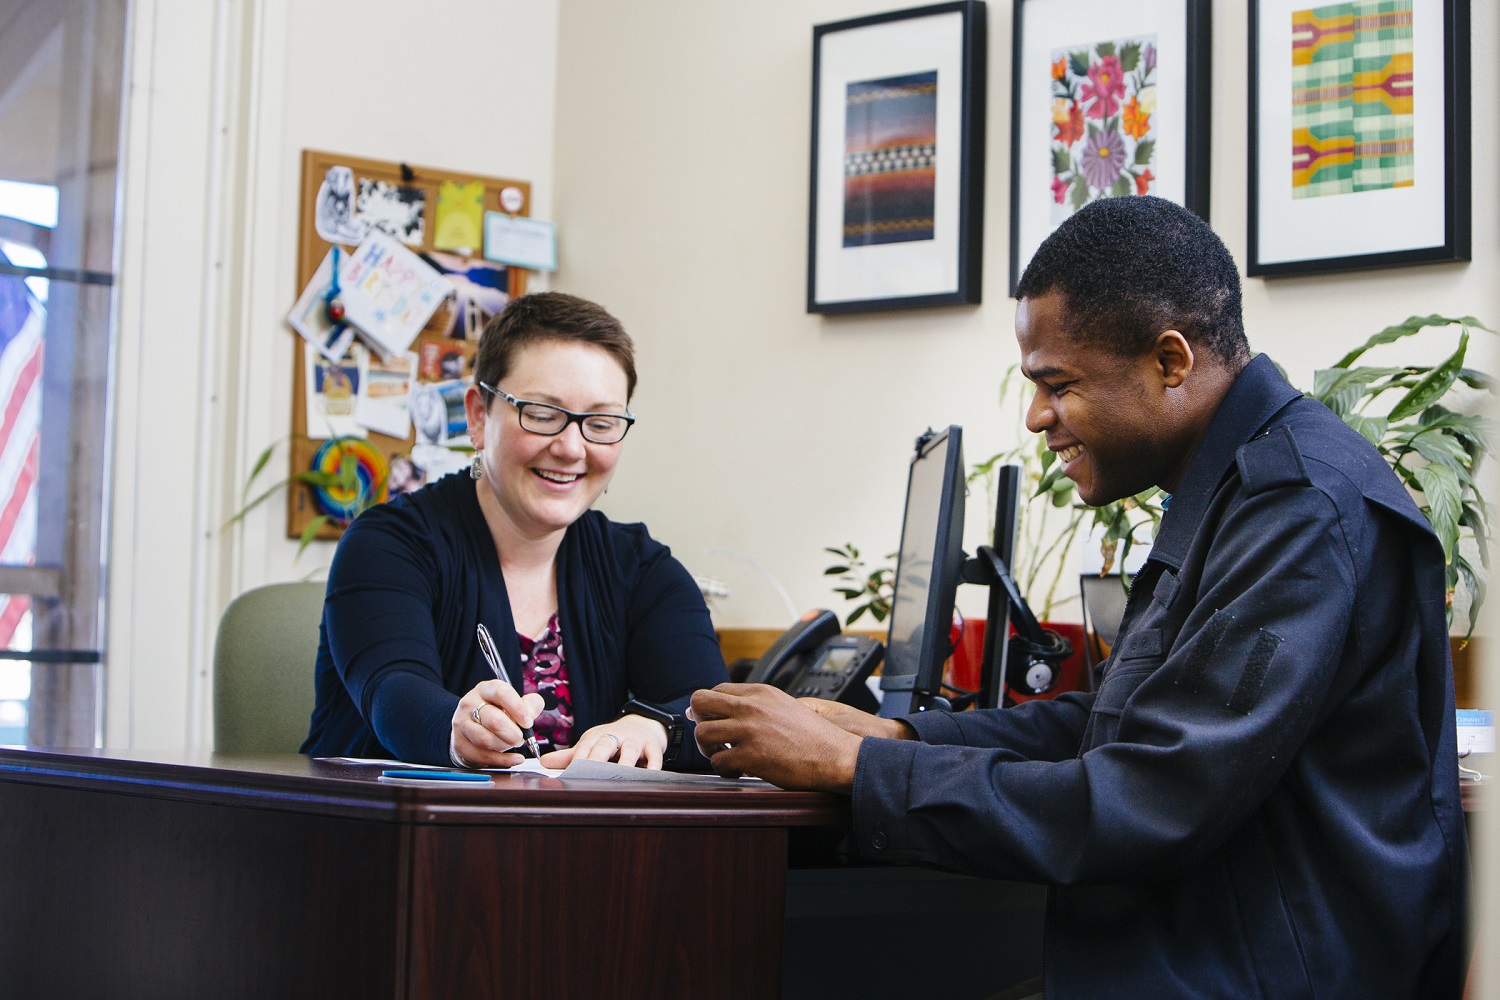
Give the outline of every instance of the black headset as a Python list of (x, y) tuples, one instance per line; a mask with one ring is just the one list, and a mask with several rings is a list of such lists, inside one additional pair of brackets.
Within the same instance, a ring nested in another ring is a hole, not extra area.
[(1035, 696), (1047, 693), (1057, 685), (1061, 677), (1060, 663), (1072, 654), (1073, 650), (1069, 640), (1055, 631), (1037, 626), (1033, 633), (1026, 635), (1019, 631), (1010, 637), (1005, 682), (1010, 691), (1016, 694)]

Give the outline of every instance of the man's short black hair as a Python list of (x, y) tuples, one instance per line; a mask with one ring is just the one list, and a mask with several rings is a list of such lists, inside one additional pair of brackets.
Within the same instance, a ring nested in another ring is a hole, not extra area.
[(1089, 204), (1066, 220), (1041, 245), (1026, 268), (1017, 287), (1017, 298), (1034, 298), (1055, 290), (1063, 294), (1076, 338), (1110, 349), (1125, 357), (1143, 353), (1163, 330), (1176, 329), (1193, 344), (1205, 347), (1225, 363), (1238, 367), (1250, 358), (1242, 318), (1241, 284), (1235, 264), (1225, 245), (1202, 219), (1175, 203), (1153, 196), (1110, 197)]

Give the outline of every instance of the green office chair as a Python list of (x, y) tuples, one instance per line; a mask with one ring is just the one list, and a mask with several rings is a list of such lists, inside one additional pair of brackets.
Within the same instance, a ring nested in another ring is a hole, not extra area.
[(218, 628), (214, 656), (214, 747), (220, 753), (296, 753), (305, 739), (314, 702), (314, 673), (325, 588), (324, 582), (295, 582), (268, 585), (242, 593), (225, 609)]

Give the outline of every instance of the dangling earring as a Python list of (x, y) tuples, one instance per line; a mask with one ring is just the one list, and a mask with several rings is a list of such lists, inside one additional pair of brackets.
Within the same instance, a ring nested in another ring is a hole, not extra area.
[(482, 455), (476, 451), (474, 455), (470, 470), (471, 479), (476, 480), (483, 479), (484, 473), (482, 462)]

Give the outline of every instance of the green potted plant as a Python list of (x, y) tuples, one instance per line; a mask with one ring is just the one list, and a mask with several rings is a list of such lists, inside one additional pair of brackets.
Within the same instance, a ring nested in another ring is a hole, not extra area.
[[(1484, 417), (1455, 411), (1448, 405), (1461, 384), (1488, 393), (1493, 383), (1491, 376), (1465, 366), (1471, 330), (1491, 331), (1472, 316), (1458, 318), (1430, 315), (1413, 317), (1381, 331), (1327, 369), (1315, 372), (1312, 395), (1375, 445), (1414, 496), (1441, 541), (1446, 556), (1450, 623), (1456, 594), (1462, 592), (1469, 598), (1465, 640), (1471, 635), (1485, 594), (1484, 583), (1469, 554), (1476, 551), (1483, 567), (1488, 568), (1488, 518), (1486, 505), (1476, 486), (1475, 474), (1490, 447), (1491, 427)], [(1428, 327), (1459, 326), (1458, 348), (1437, 366), (1356, 366), (1356, 362), (1373, 348), (1400, 340)], [(1375, 403), (1383, 397), (1394, 404)]]

